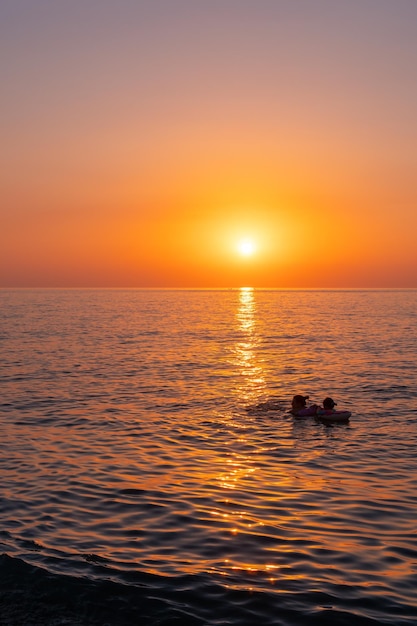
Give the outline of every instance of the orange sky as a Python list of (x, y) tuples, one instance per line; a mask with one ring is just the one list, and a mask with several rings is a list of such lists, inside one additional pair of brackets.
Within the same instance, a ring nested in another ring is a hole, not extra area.
[[(417, 287), (416, 102), (417, 4), (404, 0), (355, 0), (348, 3), (329, 0), (213, 0), (207, 3), (190, 0), (120, 0), (55, 3), (48, 0), (7, 0), (0, 5), (0, 61), (4, 90), (1, 170), (0, 287), (311, 287)], [(241, 238), (253, 239), (257, 252), (244, 258), (236, 248)]]

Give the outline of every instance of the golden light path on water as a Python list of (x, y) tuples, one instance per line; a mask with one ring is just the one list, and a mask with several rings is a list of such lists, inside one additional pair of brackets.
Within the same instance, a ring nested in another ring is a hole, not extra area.
[[(253, 512), (248, 510), (243, 502), (237, 506), (242, 493), (247, 487), (248, 482), (253, 483), (259, 468), (253, 458), (253, 452), (246, 426), (239, 419), (237, 423), (236, 450), (231, 446), (228, 456), (225, 460), (226, 467), (218, 476), (219, 485), (226, 492), (225, 503), (230, 509), (227, 513), (213, 510), (211, 514), (215, 517), (221, 517), (224, 522), (228, 523), (230, 534), (238, 544), (240, 534), (253, 533), (262, 534), (263, 522), (259, 519), (259, 515), (254, 519)], [(239, 382), (235, 388), (237, 403), (248, 405), (266, 392), (266, 383), (261, 363), (257, 360), (256, 349), (259, 338), (257, 334), (256, 303), (254, 289), (250, 287), (242, 287), (239, 291), (239, 298), (236, 314), (236, 329), (238, 337), (234, 345), (233, 356), (233, 363), (237, 367)], [(243, 559), (239, 564), (233, 559), (224, 559), (223, 570), (217, 571), (227, 577), (231, 573), (245, 572), (249, 574), (262, 573), (267, 576), (270, 583), (274, 583), (274, 578), (271, 574), (279, 567), (270, 563), (246, 563), (243, 553), (238, 560)], [(251, 452), (244, 452), (246, 447)]]
[(249, 287), (242, 287), (239, 292), (239, 302), (236, 314), (237, 329), (241, 335), (240, 339), (235, 343), (235, 350), (236, 364), (243, 382), (236, 389), (240, 399), (248, 403), (262, 395), (266, 390), (266, 383), (261, 364), (258, 361), (255, 353), (255, 349), (259, 339), (257, 334), (256, 305), (254, 289)]

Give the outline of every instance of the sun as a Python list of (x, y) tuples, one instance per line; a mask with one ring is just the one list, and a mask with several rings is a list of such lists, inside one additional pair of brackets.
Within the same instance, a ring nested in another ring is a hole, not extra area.
[(247, 257), (252, 256), (256, 251), (256, 246), (254, 242), (250, 239), (243, 239), (239, 241), (237, 245), (237, 249), (240, 255)]

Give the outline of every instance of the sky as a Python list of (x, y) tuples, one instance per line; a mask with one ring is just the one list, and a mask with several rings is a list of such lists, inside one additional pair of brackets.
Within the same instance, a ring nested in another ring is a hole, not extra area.
[(409, 0), (0, 0), (0, 72), (2, 88), (0, 171), (0, 287), (229, 288), (247, 286), (258, 288), (417, 288), (417, 86), (415, 64), (417, 57), (417, 1)]

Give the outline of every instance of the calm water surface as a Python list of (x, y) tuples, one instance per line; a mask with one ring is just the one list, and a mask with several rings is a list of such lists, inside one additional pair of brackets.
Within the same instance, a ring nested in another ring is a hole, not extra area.
[[(0, 625), (187, 625), (276, 626), (417, 624), (417, 291), (255, 291), (245, 289), (233, 291), (1, 290), (0, 509)], [(303, 393), (319, 403), (329, 394), (353, 414), (349, 424), (327, 426), (312, 419), (296, 420), (287, 413), (294, 393)], [(247, 408), (272, 398), (280, 404), (274, 412)]]

